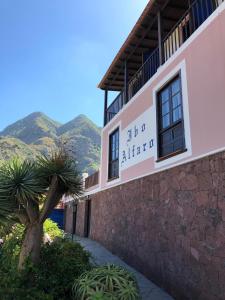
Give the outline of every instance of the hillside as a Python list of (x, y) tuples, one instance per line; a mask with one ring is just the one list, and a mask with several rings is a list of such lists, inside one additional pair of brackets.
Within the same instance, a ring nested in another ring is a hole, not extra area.
[(60, 125), (61, 124), (51, 119), (44, 114), (40, 112), (35, 112), (5, 128), (1, 133), (0, 131), (0, 136), (10, 136), (19, 139), (24, 142), (28, 144), (34, 142), (38, 139), (44, 137), (48, 137), (55, 138), (57, 135), (57, 129), (58, 129)]
[(100, 130), (99, 129), (93, 122), (84, 115), (80, 115), (71, 121), (59, 127), (57, 130), (58, 135), (59, 135), (66, 138), (66, 137), (70, 138), (76, 136), (84, 136), (88, 138), (92, 139), (95, 144), (100, 144), (101, 142)]
[(31, 159), (41, 153), (48, 154), (55, 150), (59, 144), (63, 143), (68, 151), (76, 158), (78, 169), (83, 172), (93, 173), (99, 166), (100, 157), (101, 131), (93, 122), (84, 115), (80, 115), (69, 122), (62, 125), (58, 122), (54, 121), (44, 114), (39, 112), (35, 112), (24, 118), (10, 125), (0, 133), (0, 160), (7, 160), (15, 156), (23, 158), (27, 157)]
[(30, 146), (18, 139), (10, 137), (0, 137), (0, 160), (7, 160), (11, 158), (13, 157), (11, 156), (17, 156), (23, 159), (26, 158), (31, 158), (38, 154), (37, 153), (36, 150), (31, 148)]

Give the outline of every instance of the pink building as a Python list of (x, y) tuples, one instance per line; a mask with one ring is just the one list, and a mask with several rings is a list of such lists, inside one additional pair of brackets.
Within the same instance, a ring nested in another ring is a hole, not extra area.
[[(102, 145), (101, 166), (99, 172), (86, 179), (86, 188), (85, 201), (80, 201), (75, 210), (67, 210), (66, 229), (82, 236), (89, 236), (103, 244), (169, 292), (176, 299), (225, 300), (225, 294), (225, 119), (225, 4), (223, 0), (151, 0), (113, 61), (99, 85), (105, 93), (104, 127), (102, 131)], [(118, 97), (108, 106), (108, 95), (109, 91), (118, 91)]]

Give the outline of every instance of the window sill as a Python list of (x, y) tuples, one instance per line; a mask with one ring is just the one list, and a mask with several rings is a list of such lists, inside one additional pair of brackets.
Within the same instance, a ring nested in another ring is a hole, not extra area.
[(120, 178), (118, 175), (117, 177), (115, 177), (108, 179), (107, 183), (108, 182), (109, 183)]
[(177, 151), (165, 156), (159, 158), (156, 162), (160, 162), (173, 157), (177, 155), (181, 154), (188, 151), (187, 150), (186, 148), (184, 149), (182, 149)]

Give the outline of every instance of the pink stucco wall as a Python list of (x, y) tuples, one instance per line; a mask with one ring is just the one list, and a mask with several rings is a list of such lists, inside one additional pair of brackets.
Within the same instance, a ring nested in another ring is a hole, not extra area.
[[(153, 96), (154, 88), (175, 68), (183, 61), (186, 67), (186, 71), (188, 99), (191, 148), (191, 154), (175, 163), (172, 163), (166, 167), (171, 167), (176, 164), (186, 162), (205, 155), (209, 154), (210, 152), (222, 150), (225, 146), (224, 129), (225, 131), (225, 30), (225, 5), (223, 4), (193, 35), (164, 66), (162, 66), (151, 80), (142, 89), (103, 130), (102, 137), (102, 154), (100, 182), (102, 188), (109, 186), (107, 182), (108, 146), (109, 135), (113, 128), (120, 124), (121, 131), (125, 128), (134, 120), (150, 107), (152, 106), (154, 101)], [(160, 170), (165, 167), (156, 167), (155, 158), (150, 158), (121, 172), (120, 179), (110, 183), (111, 186), (120, 183), (120, 184), (144, 175), (150, 174)]]

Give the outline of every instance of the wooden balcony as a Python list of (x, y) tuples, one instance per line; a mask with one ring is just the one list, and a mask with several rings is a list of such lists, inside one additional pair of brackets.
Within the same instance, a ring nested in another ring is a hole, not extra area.
[[(179, 7), (174, 14), (173, 19), (178, 16), (177, 22), (171, 24), (169, 32), (167, 27), (163, 28), (163, 24), (169, 24), (169, 19), (168, 15), (172, 11), (169, 5), (173, 1), (168, 1), (168, 6), (164, 8), (164, 11), (156, 13), (155, 20), (155, 24), (158, 30), (157, 47), (153, 48), (149, 48), (147, 52), (145, 52), (145, 58), (140, 67), (133, 76), (132, 75), (128, 81), (128, 75), (133, 73), (129, 69), (129, 65), (133, 64), (126, 62), (125, 65), (125, 69), (123, 74), (124, 78), (124, 87), (113, 102), (107, 107), (107, 100), (108, 90), (106, 88), (104, 125), (111, 121), (123, 107), (144, 85), (157, 72), (158, 68), (166, 62), (189, 38), (199, 27), (217, 8), (221, 4), (225, 1), (225, 0), (195, 0), (189, 5), (188, 9), (184, 9), (185, 6), (176, 6)], [(118, 82), (121, 82), (121, 73), (118, 80)], [(152, 26), (148, 32), (153, 32)], [(185, 2), (179, 0), (180, 5)], [(140, 52), (144, 50), (140, 48)], [(142, 52), (142, 56), (144, 56), (144, 52)], [(116, 82), (114, 78), (114, 86)], [(106, 82), (110, 81), (108, 78)], [(135, 65), (137, 68), (138, 64)], [(136, 51), (137, 53), (138, 45)]]
[(96, 172), (90, 176), (85, 179), (85, 190), (87, 190), (97, 185), (98, 185), (99, 181), (99, 171)]

